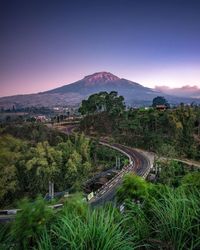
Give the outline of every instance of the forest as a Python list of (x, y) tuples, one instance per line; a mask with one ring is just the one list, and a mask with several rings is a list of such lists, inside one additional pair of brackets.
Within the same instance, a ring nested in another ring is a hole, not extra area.
[(66, 191), (68, 192), (83, 191), (83, 185), (85, 181), (99, 172), (115, 166), (116, 156), (120, 156), (123, 164), (123, 157), (117, 152), (99, 145), (97, 140), (91, 140), (87, 138), (82, 134), (66, 135), (56, 130), (51, 129), (40, 123), (28, 123), (18, 124), (12, 123), (1, 127), (0, 136), (0, 207), (6, 207), (15, 205), (18, 200), (24, 197), (33, 198), (40, 194), (44, 196), (48, 191), (49, 180), (54, 183), (54, 188), (56, 192)]
[(87, 114), (81, 122), (81, 130), (88, 134), (94, 134), (97, 136), (107, 136), (111, 137), (116, 141), (128, 145), (141, 148), (158, 153), (164, 148), (170, 149), (174, 156), (193, 159), (200, 160), (200, 107), (195, 105), (188, 105), (180, 104), (179, 106), (172, 108), (168, 108), (168, 102), (166, 110), (159, 110), (154, 107), (150, 107), (137, 109), (131, 108), (125, 108), (123, 101), (123, 97), (117, 96), (117, 92), (106, 94), (111, 98), (104, 98), (105, 92), (100, 92), (100, 93), (89, 97), (88, 100), (83, 101), (80, 110), (84, 116), (87, 112)]

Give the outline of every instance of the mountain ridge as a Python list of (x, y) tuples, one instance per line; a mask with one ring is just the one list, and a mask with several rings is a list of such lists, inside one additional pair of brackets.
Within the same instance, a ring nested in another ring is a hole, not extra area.
[[(109, 72), (103, 71), (104, 72), (99, 72), (89, 75), (86, 76), (82, 79), (78, 81), (50, 90), (43, 92), (44, 93), (56, 93), (68, 91), (76, 91), (76, 90), (80, 91), (80, 87), (89, 87), (98, 86), (100, 89), (102, 85), (104, 86), (108, 86), (112, 85), (113, 88), (115, 88), (114, 84), (115, 85), (126, 84), (130, 84), (131, 86), (135, 86), (143, 88), (146, 88), (141, 85), (141, 84), (127, 80), (123, 78), (120, 78)], [(70, 88), (72, 87), (73, 89)], [(77, 86), (77, 90), (76, 88)]]
[(182, 102), (193, 102), (198, 100), (200, 103), (200, 99), (195, 99), (184, 97), (176, 97), (172, 95), (169, 95), (160, 91), (146, 87), (138, 83), (122, 78), (120, 78), (111, 73), (106, 71), (98, 72), (86, 76), (82, 79), (77, 81), (66, 85), (46, 91), (35, 94), (23, 95), (19, 95), (7, 97), (0, 97), (0, 108), (6, 108), (15, 106), (16, 108), (35, 106), (51, 107), (56, 106), (72, 106), (79, 105), (82, 100), (86, 98), (90, 95), (102, 91), (117, 91), (119, 95), (125, 96), (124, 97), (127, 105), (132, 106), (139, 106), (150, 105), (154, 97), (161, 95), (166, 97), (170, 103), (175, 104)]

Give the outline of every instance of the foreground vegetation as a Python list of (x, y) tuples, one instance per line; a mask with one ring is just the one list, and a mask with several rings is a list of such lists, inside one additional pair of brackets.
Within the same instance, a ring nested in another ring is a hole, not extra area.
[(33, 204), (24, 199), (18, 207), (23, 210), (17, 214), (16, 220), (5, 225), (1, 225), (0, 232), (0, 249), (38, 249), (42, 250), (57, 249), (79, 249), (84, 250), (91, 249), (100, 250), (104, 249), (108, 250), (113, 249), (119, 250), (136, 249), (190, 249), (197, 250), (200, 246), (200, 195), (199, 190), (192, 188), (188, 194), (187, 190), (187, 186), (184, 182), (178, 188), (174, 189), (166, 186), (151, 184), (146, 182), (139, 177), (132, 175), (126, 176), (122, 185), (118, 192), (119, 204), (124, 204), (124, 210), (119, 212), (118, 206), (109, 205), (99, 208), (91, 209), (83, 200), (81, 196), (75, 195), (66, 201), (62, 210), (58, 211), (54, 211), (48, 207), (40, 197)]

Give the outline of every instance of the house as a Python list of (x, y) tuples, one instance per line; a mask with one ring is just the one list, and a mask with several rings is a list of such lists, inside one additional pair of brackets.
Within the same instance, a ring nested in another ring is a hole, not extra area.
[(165, 105), (156, 105), (156, 109), (162, 111), (166, 110), (167, 108), (167, 106)]
[(33, 117), (35, 118), (37, 122), (44, 122), (48, 121), (48, 118), (44, 115), (40, 115)]

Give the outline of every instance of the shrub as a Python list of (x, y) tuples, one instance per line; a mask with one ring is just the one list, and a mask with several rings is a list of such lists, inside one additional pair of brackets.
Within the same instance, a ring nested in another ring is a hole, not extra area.
[(40, 235), (53, 217), (53, 210), (50, 208), (46, 206), (46, 204), (43, 199), (39, 197), (34, 201), (36, 202), (31, 202), (26, 199), (20, 202), (19, 209), (20, 207), (21, 211), (17, 213), (15, 220), (13, 223), (11, 232), (13, 237), (16, 242), (16, 246), (20, 249), (25, 249), (33, 247), (36, 243), (38, 235)]
[(138, 200), (142, 201), (148, 198), (148, 190), (150, 186), (144, 179), (136, 175), (132, 174), (128, 174), (123, 178), (123, 182), (122, 185), (118, 188), (117, 193), (117, 197), (119, 202), (122, 202), (126, 200)]

